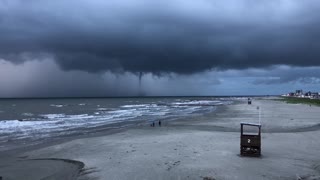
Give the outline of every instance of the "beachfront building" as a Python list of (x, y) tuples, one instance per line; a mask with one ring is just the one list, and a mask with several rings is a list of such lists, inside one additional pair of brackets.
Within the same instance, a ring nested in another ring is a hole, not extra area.
[(320, 92), (313, 92), (309, 91), (305, 93), (303, 93), (303, 90), (296, 90), (295, 94), (294, 92), (292, 92), (288, 93), (281, 96), (294, 97), (306, 98), (315, 99), (320, 99)]
[(300, 90), (296, 90), (295, 96), (298, 97), (304, 97), (303, 90), (302, 89)]
[(311, 94), (310, 98), (315, 99), (320, 99), (320, 93), (316, 92), (315, 92), (311, 93)]

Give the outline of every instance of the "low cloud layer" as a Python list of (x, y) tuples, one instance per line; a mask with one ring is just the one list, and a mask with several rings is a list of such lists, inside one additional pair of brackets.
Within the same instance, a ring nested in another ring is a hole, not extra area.
[(166, 76), (157, 76), (150, 73), (144, 74), (139, 84), (139, 77), (132, 73), (115, 74), (110, 72), (100, 73), (89, 73), (82, 71), (63, 71), (50, 59), (46, 59), (41, 61), (28, 61), (22, 64), (16, 65), (0, 59), (0, 82), (1, 86), (0, 91), (0, 97), (67, 97), (130, 96), (142, 95), (151, 96), (171, 96), (224, 95), (228, 96), (233, 95), (273, 95), (285, 93), (299, 89), (314, 91), (319, 91), (320, 73), (320, 67), (312, 67), (294, 68), (287, 66), (280, 66), (264, 69), (229, 70), (223, 71), (209, 71), (188, 75), (182, 75), (171, 73)]
[(62, 70), (78, 70), (95, 73), (109, 71), (114, 72), (147, 73), (158, 74), (165, 73), (188, 74), (196, 73), (214, 69), (219, 70), (257, 68), (264, 68), (279, 65), (297, 66), (301, 67), (320, 66), (320, 35), (320, 2), (316, 0), (303, 1), (299, 0), (264, 0), (260, 1), (246, 0), (197, 0), (165, 0), (159, 1), (137, 0), (111, 0), (107, 1), (99, 0), (54, 0), (0, 0), (0, 58), (18, 64), (33, 59), (53, 58)]
[(184, 75), (171, 74), (167, 76), (156, 76), (149, 73), (144, 75), (141, 79), (141, 84), (139, 84), (139, 77), (131, 73), (114, 74), (110, 72), (100, 73), (89, 73), (82, 71), (62, 71), (51, 59), (46, 59), (42, 61), (30, 61), (17, 65), (0, 60), (0, 65), (1, 69), (0, 74), (0, 98), (7, 97), (78, 97), (125, 96), (135, 96), (139, 95), (154, 96), (193, 95), (201, 95), (207, 92), (211, 86), (219, 85), (220, 81), (216, 78), (212, 77), (208, 78), (203, 78), (204, 74)]

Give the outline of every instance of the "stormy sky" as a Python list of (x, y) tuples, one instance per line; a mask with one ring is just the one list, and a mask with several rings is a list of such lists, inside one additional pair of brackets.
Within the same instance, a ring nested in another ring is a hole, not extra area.
[(299, 0), (176, 0), (67, 0), (0, 0), (0, 97), (94, 96), (175, 95), (268, 95), (285, 93), (297, 89), (320, 91), (320, 1), (316, 0), (303, 1)]

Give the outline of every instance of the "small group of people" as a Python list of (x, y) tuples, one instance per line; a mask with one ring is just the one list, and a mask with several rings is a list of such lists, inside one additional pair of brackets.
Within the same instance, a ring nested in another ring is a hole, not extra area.
[[(151, 127), (155, 127), (155, 121), (152, 121), (151, 123)], [(161, 126), (161, 120), (159, 120), (158, 123), (159, 126)]]

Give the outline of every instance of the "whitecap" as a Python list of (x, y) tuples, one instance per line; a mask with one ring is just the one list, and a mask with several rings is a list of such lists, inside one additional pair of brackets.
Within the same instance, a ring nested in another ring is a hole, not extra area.
[(126, 108), (133, 108), (146, 107), (150, 105), (151, 104), (136, 104), (132, 105), (124, 105), (119, 107)]
[(46, 119), (52, 119), (61, 118), (65, 117), (65, 114), (42, 114), (38, 116), (45, 118)]
[(108, 108), (97, 108), (97, 110), (102, 111), (106, 111), (110, 109)]
[(60, 107), (58, 108), (63, 107), (67, 105), (59, 104), (52, 104), (49, 106), (56, 107)]
[(20, 115), (25, 116), (33, 116), (35, 114), (31, 113), (23, 113)]

